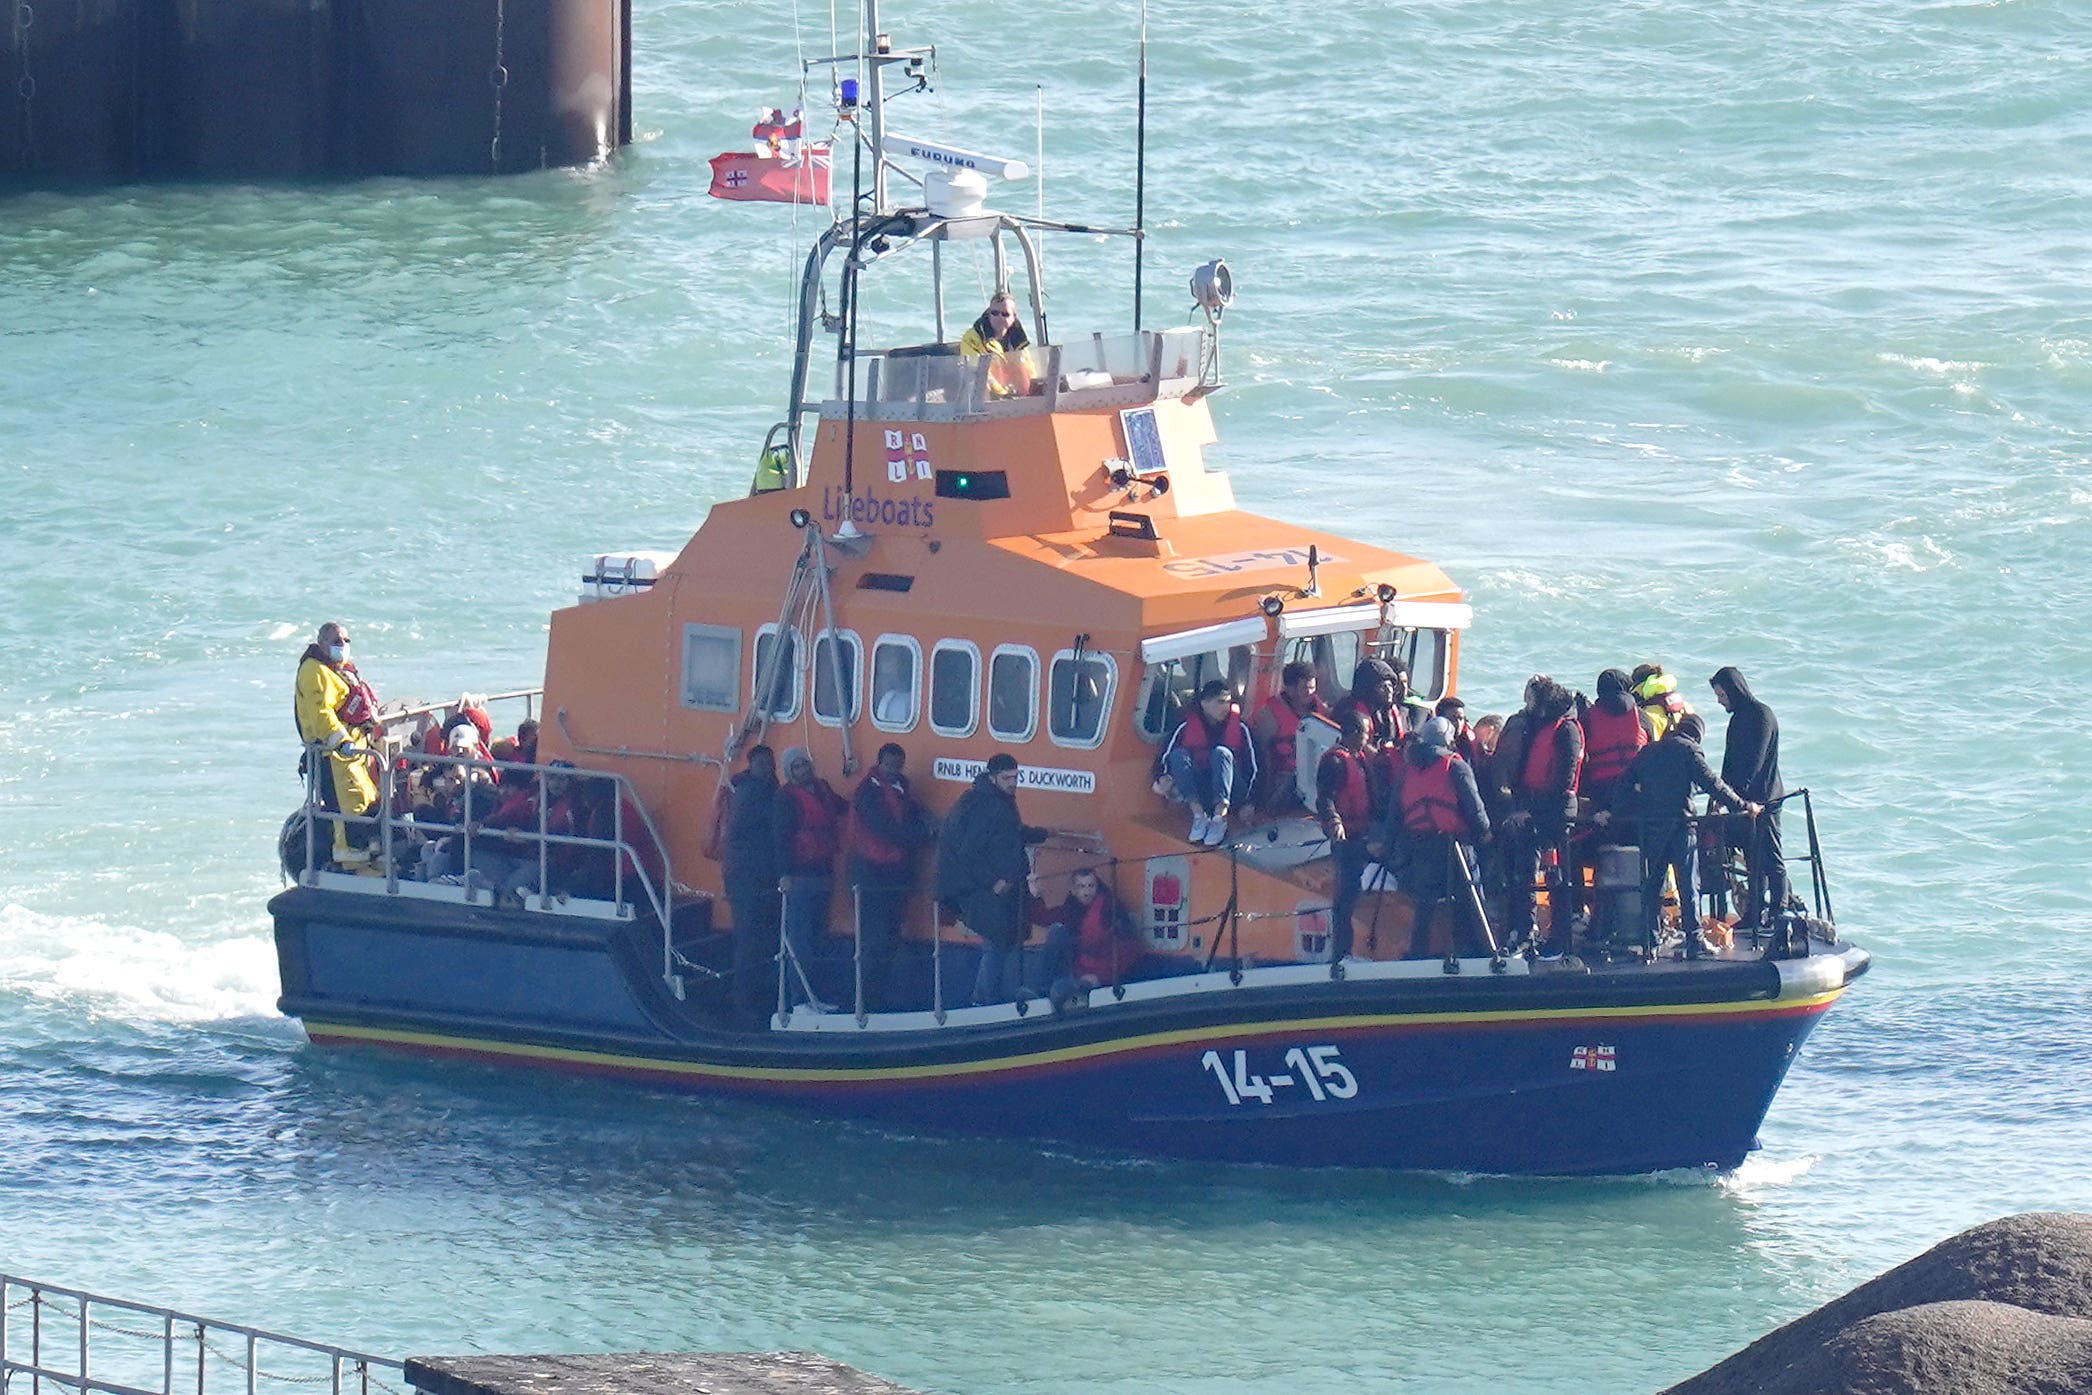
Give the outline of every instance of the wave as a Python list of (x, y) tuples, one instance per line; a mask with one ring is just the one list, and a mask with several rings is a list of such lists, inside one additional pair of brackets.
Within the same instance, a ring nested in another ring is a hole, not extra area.
[(93, 918), (44, 914), (13, 903), (0, 906), (0, 992), (78, 1006), (107, 1016), (155, 1022), (201, 1022), (274, 1015), (278, 988), (273, 946), (267, 934), (246, 935), (200, 945), (171, 934)]

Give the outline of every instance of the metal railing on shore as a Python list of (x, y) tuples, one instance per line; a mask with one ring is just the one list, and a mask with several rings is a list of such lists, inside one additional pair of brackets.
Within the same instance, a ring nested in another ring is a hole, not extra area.
[(279, 1387), (325, 1388), (329, 1395), (405, 1395), (402, 1361), (168, 1308), (109, 1297), (11, 1275), (0, 1275), (0, 1388), (12, 1395), (45, 1395), (44, 1384), (79, 1395), (255, 1395)]

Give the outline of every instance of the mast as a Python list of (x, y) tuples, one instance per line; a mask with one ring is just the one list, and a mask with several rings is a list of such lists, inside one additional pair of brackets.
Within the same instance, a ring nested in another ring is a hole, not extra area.
[(880, 41), (878, 0), (864, 0), (865, 32), (861, 52), (866, 56), (869, 82), (869, 120), (868, 133), (873, 155), (872, 187), (874, 215), (886, 213), (886, 164), (883, 141), (884, 130), (883, 109), (883, 71), (887, 60)]

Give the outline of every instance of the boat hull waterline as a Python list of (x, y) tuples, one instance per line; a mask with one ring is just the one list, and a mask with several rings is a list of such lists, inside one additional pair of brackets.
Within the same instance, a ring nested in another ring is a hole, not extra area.
[(1124, 1001), (1057, 1014), (1042, 1002), (1005, 1025), (961, 1032), (860, 1030), (848, 1015), (826, 1019), (829, 1027), (752, 1036), (679, 1024), (618, 926), (547, 928), (544, 916), (461, 914), (452, 933), (377, 925), (281, 902), (329, 895), (304, 889), (278, 899), (278, 940), (287, 990), (282, 1005), (318, 1044), (517, 1066), (788, 1105), (910, 1131), (1028, 1140), (1106, 1152), (1247, 1163), (1545, 1175), (1621, 1174), (1741, 1163), (1799, 1046), (1867, 960), (1854, 948), (1781, 964), (1728, 960), (1658, 976), (1557, 973), (1495, 977), (1477, 960), (1461, 975), (1194, 992)]

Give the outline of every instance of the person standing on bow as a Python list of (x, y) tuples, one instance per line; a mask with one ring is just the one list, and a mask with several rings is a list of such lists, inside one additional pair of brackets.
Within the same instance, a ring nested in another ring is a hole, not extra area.
[[(324, 763), (315, 782), (321, 808), (347, 817), (333, 822), (334, 861), (343, 864), (366, 862), (371, 857), (372, 830), (362, 822), (378, 801), (378, 789), (372, 770), (373, 744), (381, 734), (375, 695), (351, 661), (349, 637), (343, 625), (330, 621), (323, 625), (302, 656), (295, 680), (294, 716), (300, 739), (307, 745), (300, 772), (314, 759)], [(349, 819), (360, 821), (352, 837)]]
[(1305, 804), (1298, 782), (1298, 733), (1303, 720), (1311, 716), (1330, 717), (1330, 711), (1317, 694), (1317, 677), (1312, 662), (1297, 659), (1283, 666), (1281, 690), (1265, 701), (1251, 720), (1251, 734), (1256, 745), (1262, 780), (1258, 795), (1261, 808), (1273, 813), (1299, 809)]
[(788, 748), (783, 761), (787, 780), (774, 807), (772, 827), (780, 871), (779, 889), (783, 904), (783, 932), (789, 958), (797, 962), (786, 966), (787, 1005), (809, 1000), (818, 1012), (831, 1010), (810, 991), (816, 959), (826, 932), (833, 890), (835, 862), (841, 846), (844, 817), (850, 807), (816, 771), (811, 755), (804, 747)]
[(1010, 1001), (1018, 990), (1022, 947), (1029, 933), (1029, 845), (1046, 840), (1049, 831), (1023, 824), (1014, 795), (1021, 776), (1018, 760), (1004, 751), (993, 755), (946, 817), (938, 852), (936, 890), (939, 901), (953, 907), (962, 925), (982, 940), (982, 955), (973, 998), (975, 1006)]
[(852, 797), (849, 833), (849, 868), (857, 900), (859, 948), (862, 964), (864, 1007), (871, 1011), (887, 1010), (892, 1003), (892, 971), (900, 943), (903, 911), (916, 880), (917, 852), (935, 838), (931, 816), (914, 797), (905, 771), (906, 751), (891, 741), (880, 748), (874, 767), (866, 774)]
[(1245, 800), (1257, 777), (1256, 751), (1226, 682), (1216, 678), (1201, 686), (1196, 704), (1187, 711), (1155, 761), (1162, 780), (1158, 786), (1168, 798), (1190, 805), (1194, 813), (1188, 840), (1218, 847), (1226, 841), (1231, 807)]
[(1028, 395), (1032, 389), (1031, 371), (1025, 354), (1030, 342), (1018, 314), (1016, 300), (1006, 289), (992, 296), (985, 310), (962, 336), (959, 349), (961, 359), (970, 362), (985, 358), (989, 360), (988, 393), (991, 398), (999, 399)]
[(1779, 802), (1785, 793), (1780, 770), (1778, 722), (1769, 706), (1754, 697), (1740, 669), (1724, 665), (1709, 681), (1719, 703), (1730, 715), (1724, 742), (1722, 777), (1746, 800), (1764, 808), (1746, 823), (1732, 826), (1730, 844), (1745, 852), (1747, 885), (1746, 905), (1739, 907), (1738, 930), (1764, 929), (1773, 933), (1773, 952), (1782, 953), (1787, 947), (1781, 942), (1789, 887), (1780, 829)]
[[(1448, 719), (1435, 715), (1421, 726), (1416, 737), (1402, 749), (1402, 781), (1390, 808), (1386, 843), (1406, 842), (1402, 887), (1415, 906), (1409, 959), (1429, 958), (1432, 927), (1440, 904), (1450, 896), (1471, 915), (1477, 902), (1457, 889), (1475, 881), (1471, 847), (1489, 837), (1489, 821), (1472, 768), (1452, 748), (1456, 730)], [(1447, 960), (1458, 958), (1459, 936), (1457, 929), (1448, 940)], [(1469, 925), (1477, 941), (1488, 942), (1486, 926)]]

